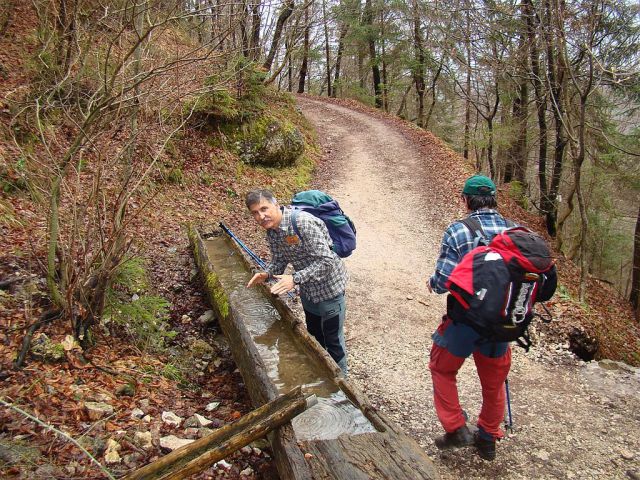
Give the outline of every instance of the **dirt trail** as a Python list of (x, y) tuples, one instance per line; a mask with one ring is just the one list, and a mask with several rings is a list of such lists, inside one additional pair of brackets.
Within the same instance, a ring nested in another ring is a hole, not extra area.
[[(640, 370), (609, 370), (575, 360), (563, 345), (542, 341), (528, 354), (515, 348), (510, 380), (516, 431), (498, 445), (498, 458), (492, 463), (479, 459), (472, 448), (442, 453), (433, 446), (433, 438), (442, 433), (432, 405), (430, 376), (427, 366), (432, 334), (444, 310), (444, 296), (429, 295), (423, 283), (433, 270), (443, 229), (451, 221), (458, 217), (455, 190), (451, 189), (448, 196), (442, 195), (442, 176), (405, 131), (390, 122), (337, 105), (300, 97), (299, 104), (307, 118), (314, 124), (333, 173), (320, 176), (319, 185), (340, 200), (344, 210), (355, 220), (358, 230), (358, 249), (347, 260), (350, 277), (346, 331), (351, 378), (366, 392), (377, 406), (395, 420), (425, 448), (435, 461), (443, 479), (468, 478), (640, 478)], [(475, 423), (480, 405), (480, 389), (472, 359), (468, 360), (458, 376), (461, 402)]]

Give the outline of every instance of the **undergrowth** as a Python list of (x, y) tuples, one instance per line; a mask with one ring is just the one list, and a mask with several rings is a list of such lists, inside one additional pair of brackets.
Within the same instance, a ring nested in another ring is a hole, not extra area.
[(170, 303), (162, 297), (148, 292), (148, 278), (144, 262), (141, 258), (134, 257), (122, 263), (117, 271), (111, 287), (107, 292), (103, 320), (103, 324), (108, 326), (112, 324), (116, 330), (124, 330), (136, 346), (143, 351), (160, 353), (165, 349), (167, 340), (173, 339), (178, 333), (170, 329), (169, 320), (169, 311)]

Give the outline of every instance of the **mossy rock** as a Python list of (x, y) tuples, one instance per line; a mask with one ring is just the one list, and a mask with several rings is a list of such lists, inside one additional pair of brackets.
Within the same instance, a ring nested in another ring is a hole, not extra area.
[(289, 121), (281, 120), (271, 116), (263, 116), (257, 120), (245, 125), (239, 142), (240, 156), (246, 162), (270, 167), (281, 166), (290, 166), (297, 160), (304, 151), (304, 138), (301, 131)]
[(211, 345), (205, 341), (201, 339), (194, 339), (190, 344), (189, 349), (194, 358), (199, 359), (204, 359), (206, 360), (211, 359), (216, 356), (216, 349)]
[(35, 337), (31, 344), (31, 353), (34, 357), (38, 358), (47, 363), (59, 363), (66, 360), (65, 350), (62, 344), (52, 342), (46, 334), (42, 333)]

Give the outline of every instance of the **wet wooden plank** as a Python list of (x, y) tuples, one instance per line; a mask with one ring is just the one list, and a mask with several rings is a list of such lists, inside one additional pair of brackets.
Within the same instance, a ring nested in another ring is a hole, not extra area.
[(309, 441), (301, 442), (300, 446), (306, 454), (307, 460), (312, 469), (314, 480), (334, 479), (365, 480), (376, 479), (413, 480), (432, 480), (438, 478), (437, 471), (429, 458), (412, 439), (403, 434), (389, 433), (371, 433), (349, 436), (344, 435), (334, 440)]

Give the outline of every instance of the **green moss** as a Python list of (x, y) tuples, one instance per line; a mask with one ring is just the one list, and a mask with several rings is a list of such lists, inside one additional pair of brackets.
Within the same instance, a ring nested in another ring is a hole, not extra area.
[(216, 274), (211, 272), (207, 275), (206, 284), (207, 288), (210, 295), (213, 301), (217, 306), (221, 316), (225, 318), (229, 316), (229, 303), (228, 298), (223, 289)]

